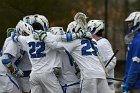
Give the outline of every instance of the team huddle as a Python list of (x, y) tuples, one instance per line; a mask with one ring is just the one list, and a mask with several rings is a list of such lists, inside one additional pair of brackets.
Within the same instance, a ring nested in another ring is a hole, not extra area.
[(2, 54), (0, 58), (1, 62), (0, 63), (0, 93), (115, 93), (114, 85), (112, 79), (106, 79), (109, 78), (114, 78), (114, 70), (116, 63), (116, 57), (113, 58), (109, 64), (105, 68), (105, 64), (107, 63), (114, 53), (113, 52), (111, 45), (108, 40), (102, 37), (102, 33), (104, 30), (104, 24), (103, 20), (91, 20), (88, 22), (86, 22), (87, 16), (79, 11), (75, 16), (73, 21), (69, 23), (66, 31), (63, 30), (63, 27), (49, 27), (49, 23), (46, 17), (38, 14), (26, 16), (22, 18), (24, 19), (19, 21), (15, 28), (8, 29), (7, 34), (8, 36), (5, 41), (2, 50)]

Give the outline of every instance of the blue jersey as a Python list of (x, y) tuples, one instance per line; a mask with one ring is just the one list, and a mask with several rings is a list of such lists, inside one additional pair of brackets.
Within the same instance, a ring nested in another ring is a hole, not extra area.
[(126, 61), (126, 65), (125, 80), (125, 84), (126, 84), (131, 88), (140, 88), (140, 33), (137, 33), (131, 42), (129, 43), (128, 48), (128, 52)]

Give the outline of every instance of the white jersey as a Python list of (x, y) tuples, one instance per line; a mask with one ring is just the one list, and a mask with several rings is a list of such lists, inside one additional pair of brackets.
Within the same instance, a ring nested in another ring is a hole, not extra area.
[[(99, 45), (98, 49), (99, 47), (99, 52), (102, 58), (104, 64), (106, 64), (110, 59), (113, 55), (114, 54), (112, 49), (111, 45), (107, 39), (103, 38), (99, 39), (97, 42), (98, 47)], [(107, 71), (110, 72), (111, 70), (114, 70), (116, 63), (116, 57), (114, 57), (111, 61), (109, 65), (107, 67)], [(113, 72), (114, 72), (115, 71), (113, 71)]]
[[(0, 92), (13, 93), (21, 93), (19, 89), (19, 86), (17, 82), (13, 76), (11, 75), (10, 71), (7, 67), (2, 64), (2, 62), (0, 62), (0, 81), (1, 82), (0, 87)], [(11, 47), (16, 47), (16, 45), (10, 37), (8, 38), (6, 38), (6, 39), (3, 46), (3, 51), (2, 49), (3, 53), (7, 53), (10, 54), (8, 51), (13, 51), (13, 53), (12, 55), (15, 57), (16, 57), (16, 53), (14, 53), (14, 51), (17, 51), (17, 49), (15, 50)], [(0, 58), (0, 61), (2, 60), (1, 56)], [(13, 61), (16, 59), (12, 59)]]
[[(16, 51), (17, 51), (16, 47), (17, 47), (15, 43), (13, 41), (11, 37), (10, 37), (6, 38), (6, 39), (3, 46), (2, 53), (7, 53), (13, 55), (15, 58), (16, 56)], [(0, 72), (0, 73), (7, 74), (5, 73), (10, 73), (8, 68), (3, 65), (1, 61), (0, 64), (0, 69), (1, 67)], [(0, 58), (0, 62), (2, 59), (0, 56)], [(16, 59), (11, 59), (14, 60)], [(9, 52), (10, 51), (12, 52)]]
[(61, 55), (59, 51), (56, 51), (56, 56), (55, 61), (53, 67), (62, 67), (62, 59)]
[(5, 74), (10, 73), (7, 67), (3, 65), (1, 61), (2, 59), (0, 56), (0, 75), (7, 75)]
[[(95, 51), (91, 48), (90, 43), (88, 40), (80, 40), (80, 39), (69, 42), (55, 42), (54, 38), (52, 42), (54, 41), (54, 43), (47, 44), (52, 48), (55, 49), (55, 48), (58, 49), (64, 48), (70, 53), (71, 53), (72, 56), (76, 62), (79, 67), (79, 68), (81, 72), (81, 78), (104, 78), (105, 80), (106, 76), (105, 72), (100, 62), (99, 61), (98, 57), (96, 55)], [(51, 41), (48, 40), (50, 39), (50, 35), (49, 35), (43, 40), (47, 43)]]
[[(45, 71), (49, 72), (53, 71), (53, 69), (54, 65), (58, 64), (56, 63), (57, 61), (56, 62), (57, 58), (57, 52), (54, 50), (53, 50), (49, 47), (43, 42), (38, 40), (35, 40), (32, 35), (29, 36), (20, 36), (17, 38), (20, 43), (25, 51), (27, 51), (29, 56), (30, 61), (32, 65), (32, 73), (38, 73), (47, 72)], [(54, 39), (52, 38), (51, 38), (49, 39)]]
[(31, 70), (31, 68), (32, 66), (28, 56), (28, 53), (26, 52), (24, 52), (24, 54), (21, 60), (19, 61), (21, 62), (17, 65), (20, 69), (21, 68), (22, 71), (26, 71)]
[(60, 51), (60, 54), (62, 58), (62, 73), (60, 77), (58, 77), (60, 81), (60, 83), (63, 87), (66, 83), (68, 85), (79, 82), (80, 81), (75, 74), (76, 72), (74, 62), (73, 64), (72, 59), (69, 58), (68, 54), (64, 51)]
[[(99, 45), (99, 52), (102, 58), (104, 64), (106, 64), (110, 59), (113, 55), (114, 54), (112, 49), (111, 45), (107, 39), (103, 38), (99, 39), (97, 42), (98, 47)], [(108, 75), (109, 78), (114, 78), (114, 70), (116, 63), (116, 57), (114, 57), (106, 68)], [(107, 79), (109, 86), (113, 91), (113, 93), (115, 93), (113, 81), (112, 79)]]
[(2, 51), (4, 53), (9, 53), (9, 51), (11, 51), (10, 54), (11, 52), (12, 56), (16, 57), (17, 51), (17, 47), (15, 41), (14, 43), (11, 37), (9, 37), (7, 38), (6, 39), (4, 43)]
[(12, 38), (10, 37), (8, 37), (5, 41), (3, 48), (3, 53), (7, 53), (13, 56), (14, 58), (13, 57), (12, 62), (16, 63), (14, 64), (19, 64), (17, 65), (21, 70), (25, 71), (23, 70), (31, 70), (31, 63), (30, 62), (27, 54), (25, 54), (20, 44), (18, 43), (13, 42)]

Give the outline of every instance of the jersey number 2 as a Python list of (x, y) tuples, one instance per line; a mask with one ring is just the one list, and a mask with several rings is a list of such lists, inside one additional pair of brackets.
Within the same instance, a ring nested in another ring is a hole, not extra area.
[(42, 52), (45, 50), (45, 43), (43, 42), (29, 42), (28, 44), (30, 48), (31, 46), (31, 49), (29, 51), (30, 56), (31, 54), (31, 58), (38, 58), (46, 56), (46, 54)]

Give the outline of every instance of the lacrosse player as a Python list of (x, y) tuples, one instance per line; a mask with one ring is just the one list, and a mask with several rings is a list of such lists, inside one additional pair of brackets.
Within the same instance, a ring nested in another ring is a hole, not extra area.
[(1, 60), (0, 65), (0, 93), (22, 93), (19, 88), (19, 86), (16, 80), (13, 76), (9, 70), (10, 66), (8, 67), (4, 64), (2, 62), (2, 57), (0, 57), (0, 62)]
[[(18, 82), (21, 89), (23, 93), (29, 93), (30, 91), (29, 74), (30, 76), (31, 70), (31, 66), (32, 68), (31, 63), (28, 56), (27, 52), (24, 51), (21, 46), (20, 43), (14, 43), (17, 44), (17, 50), (18, 48), (17, 54), (18, 56), (18, 53), (21, 53), (21, 56), (15, 61), (15, 65), (21, 69), (23, 71), (24, 75), (23, 77), (17, 77), (16, 79)], [(23, 32), (23, 33), (18, 32), (18, 36), (19, 35), (27, 36), (27, 34)]]
[[(66, 49), (72, 56), (79, 67), (81, 75), (81, 83), (80, 81), (81, 88), (80, 93), (111, 93), (110, 89), (109, 88), (107, 83), (106, 76), (105, 72), (101, 64), (98, 59), (96, 51), (92, 49), (89, 40), (85, 39), (81, 40), (82, 39), (78, 39), (70, 42), (56, 42), (55, 39), (56, 38), (54, 35), (54, 40), (50, 42), (54, 42), (50, 44), (49, 45), (50, 40), (49, 39), (53, 37), (46, 33), (37, 33), (34, 35), (38, 34), (39, 39), (45, 42), (49, 46), (53, 49)], [(75, 20), (68, 25), (67, 32), (71, 32), (72, 33), (80, 31), (84, 29), (84, 25), (82, 21), (80, 20)], [(72, 38), (70, 34), (69, 36), (66, 37), (69, 38), (71, 41), (71, 37)], [(95, 41), (94, 43), (96, 43)]]
[[(75, 65), (74, 61), (72, 57), (67, 51), (63, 50), (59, 50), (59, 55), (61, 55), (62, 59), (62, 64), (61, 73), (58, 77), (58, 79), (61, 85), (64, 92), (65, 93), (80, 93), (80, 87), (79, 82), (80, 84), (79, 80), (80, 81), (78, 78), (75, 73), (76, 73)], [(64, 35), (65, 33), (62, 27), (51, 27), (50, 29), (50, 33), (51, 32), (55, 35)]]
[[(13, 61), (14, 65), (22, 70), (24, 75), (22, 76), (24, 77), (17, 77), (19, 76), (15, 77), (20, 87), (20, 88), (23, 92), (24, 93), (29, 93), (30, 89), (29, 79), (29, 75), (31, 71), (31, 64), (28, 57), (27, 53), (24, 51), (23, 50), (20, 44), (18, 43), (11, 43), (15, 46), (7, 46), (6, 48), (10, 49), (8, 50), (4, 53), (11, 55), (13, 57), (15, 57), (15, 60)], [(7, 30), (7, 35), (9, 36), (9, 34), (12, 33), (12, 29), (11, 28)], [(8, 43), (14, 42), (13, 41), (10, 36), (9, 39), (10, 37), (10, 41)], [(22, 35), (26, 35), (23, 33), (18, 33), (18, 34)], [(14, 31), (15, 31), (14, 27), (13, 30)], [(16, 54), (16, 58), (15, 56)]]
[[(48, 21), (45, 20), (48, 20), (44, 17), (39, 17), (42, 15), (31, 15), (31, 17), (26, 17), (28, 24), (20, 20), (16, 27), (16, 31), (23, 31), (29, 34), (29, 36), (18, 36), (15, 34), (12, 35), (13, 40), (16, 42), (20, 42), (20, 43), (25, 51), (27, 51), (32, 65), (32, 71), (30, 75), (31, 91), (31, 93), (39, 93), (43, 92), (56, 93), (62, 93), (62, 89), (53, 71), (54, 71), (54, 64), (57, 64), (56, 61), (58, 57), (57, 58), (57, 54), (56, 50), (54, 50), (46, 44), (44, 42), (37, 40), (33, 34), (34, 33), (41, 33), (42, 31), (44, 32), (46, 33), (46, 30), (44, 31), (44, 27), (46, 29), (48, 29)], [(78, 34), (74, 34), (73, 38), (71, 38), (71, 39), (82, 36), (84, 35), (80, 34), (76, 33)], [(51, 38), (49, 43), (52, 44), (53, 39), (54, 39), (51, 33), (49, 32)], [(68, 33), (68, 35), (64, 35), (64, 39), (69, 35)], [(59, 39), (63, 39), (62, 35), (61, 37), (60, 35)], [(68, 38), (67, 40), (69, 40)]]
[[(102, 34), (104, 30), (104, 24), (102, 20), (90, 20), (87, 25), (88, 25), (88, 29), (90, 30), (93, 35), (93, 37), (97, 42), (99, 52), (102, 58), (102, 62), (105, 64), (103, 65), (107, 64), (107, 63), (110, 59), (114, 53), (113, 52), (111, 45), (107, 39), (102, 37)], [(106, 68), (107, 74), (108, 72), (108, 77), (110, 78), (114, 78), (114, 70), (116, 63), (116, 57), (114, 57)], [(108, 79), (108, 84), (110, 88), (113, 92), (111, 93), (115, 93), (114, 84), (113, 85), (113, 80)]]
[(125, 39), (126, 44), (128, 44), (127, 56), (126, 60), (126, 64), (125, 79), (123, 90), (123, 93), (128, 93), (129, 90), (130, 92), (131, 93), (140, 93), (140, 52), (139, 54), (140, 50), (140, 12), (133, 12), (125, 19), (125, 23), (126, 21), (128, 25), (128, 34), (126, 34)]
[[(17, 47), (15, 43), (13, 41), (11, 37), (10, 37), (6, 38), (6, 39), (3, 46), (3, 50), (2, 50), (3, 52), (2, 57), (0, 57), (1, 62), (0, 63), (0, 84), (1, 82), (0, 87), (0, 93), (21, 93), (20, 88), (16, 80), (11, 73), (13, 73), (15, 75), (21, 77), (19, 76), (23, 76), (23, 74), (22, 70), (17, 67), (14, 65), (13, 65), (15, 61), (16, 61), (19, 56), (16, 55), (15, 51), (17, 51), (16, 47)], [(9, 52), (10, 51), (12, 52)]]
[[(28, 52), (28, 54), (30, 61), (32, 65), (32, 70), (30, 75), (31, 93), (63, 93), (62, 89), (58, 81), (58, 80), (53, 72), (53, 67), (57, 59), (56, 54), (57, 52), (53, 50), (45, 44), (45, 43), (38, 40), (34, 39), (32, 33), (33, 33), (33, 29), (32, 26), (20, 20), (16, 27), (16, 31), (23, 32), (23, 31), (30, 35), (28, 36), (14, 36), (13, 39), (15, 42), (19, 42), (22, 46), (24, 50)], [(39, 32), (39, 31), (43, 30), (43, 26), (37, 21), (35, 20), (41, 20), (40, 18), (35, 16), (34, 19), (35, 19), (32, 25), (33, 25), (35, 32), (35, 30)], [(44, 23), (47, 28), (48, 22)]]

